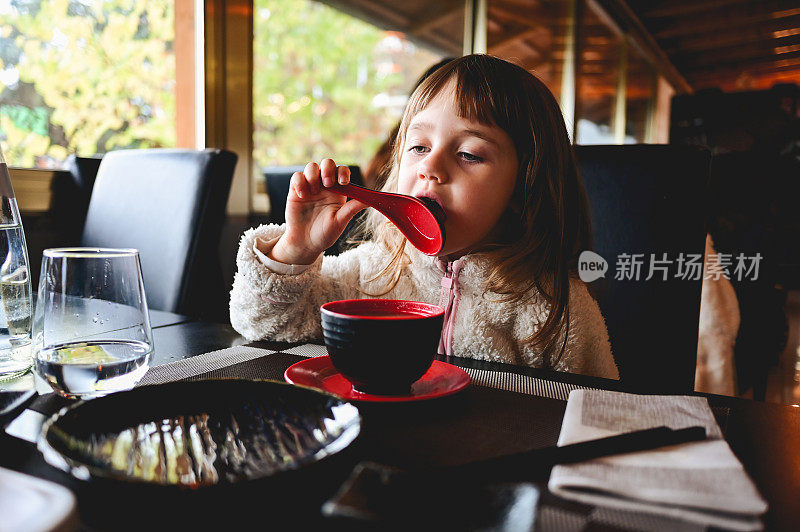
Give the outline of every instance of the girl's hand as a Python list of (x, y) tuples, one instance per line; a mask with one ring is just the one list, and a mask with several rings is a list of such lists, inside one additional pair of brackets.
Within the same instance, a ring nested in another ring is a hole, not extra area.
[(336, 183), (348, 185), (350, 178), (350, 169), (346, 166), (337, 167), (333, 159), (324, 159), (320, 164), (310, 163), (305, 167), (304, 172), (296, 172), (291, 178), (285, 214), (287, 228), (270, 253), (272, 259), (285, 264), (312, 264), (322, 252), (334, 244), (344, 231), (349, 221), (369, 205), (355, 200), (347, 201), (347, 197), (326, 190), (324, 186), (330, 186)]

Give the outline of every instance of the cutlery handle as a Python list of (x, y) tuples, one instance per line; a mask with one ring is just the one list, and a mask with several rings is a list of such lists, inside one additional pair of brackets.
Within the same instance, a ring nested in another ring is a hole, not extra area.
[(389, 196), (389, 194), (379, 192), (353, 184), (343, 185), (337, 183), (335, 184), (325, 188), (325, 189), (357, 200), (370, 205), (385, 215), (386, 200), (385, 196)]
[(453, 475), (462, 476), (510, 479), (525, 478), (550, 469), (553, 465), (578, 462), (611, 455), (655, 449), (661, 447), (694, 441), (700, 441), (706, 438), (705, 428), (698, 426), (675, 430), (663, 426), (562, 446), (552, 446), (514, 454), (506, 455), (461, 465), (442, 468), (439, 472), (446, 470)]
[(661, 447), (694, 441), (699, 441), (706, 438), (706, 432), (703, 427), (697, 426), (674, 430), (664, 426), (625, 433), (619, 435), (561, 446), (556, 446), (543, 449), (543, 458), (548, 458), (553, 465), (577, 462), (610, 455), (649, 450)]
[(352, 184), (346, 185), (340, 185), (338, 182), (328, 187), (325, 187), (325, 190), (329, 190), (338, 194), (362, 201), (376, 208), (375, 202), (381, 199), (375, 191), (367, 188)]

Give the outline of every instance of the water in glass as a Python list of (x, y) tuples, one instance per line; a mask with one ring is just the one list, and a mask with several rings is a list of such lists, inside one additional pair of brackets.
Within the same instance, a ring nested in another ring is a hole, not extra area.
[(46, 348), (39, 352), (36, 361), (36, 371), (54, 389), (62, 392), (82, 396), (101, 395), (110, 391), (132, 388), (141, 378), (147, 370), (152, 347), (144, 342), (120, 340), (100, 340), (92, 341), (70, 342)]

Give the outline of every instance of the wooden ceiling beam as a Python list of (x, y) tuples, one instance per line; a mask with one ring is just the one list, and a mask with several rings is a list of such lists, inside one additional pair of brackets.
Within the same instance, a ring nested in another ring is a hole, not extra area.
[(736, 91), (746, 87), (748, 90), (767, 89), (778, 83), (800, 83), (800, 62), (794, 66), (788, 67), (768, 68), (764, 70), (730, 71), (724, 74), (717, 73), (711, 76), (691, 76), (691, 81), (698, 89), (717, 88), (728, 91)]
[(779, 76), (786, 78), (794, 78), (795, 84), (800, 78), (800, 64), (792, 66), (780, 67), (766, 67), (765, 69), (749, 70), (745, 71), (737, 70), (731, 70), (724, 72), (705, 75), (692, 75), (690, 79), (694, 82), (707, 86), (715, 80), (726, 80), (735, 79), (744, 76), (756, 77)]
[[(665, 40), (661, 41), (662, 46), (669, 55), (686, 51), (703, 51), (748, 43), (756, 44), (762, 41), (770, 41), (776, 39), (782, 39), (800, 34), (800, 14), (796, 16), (774, 20), (766, 21), (760, 24), (745, 29), (735, 28), (728, 31), (720, 31), (710, 35), (693, 36), (686, 38)], [(793, 34), (791, 30), (795, 30), (798, 32)], [(787, 32), (782, 37), (781, 32)]]
[[(318, 0), (339, 10), (362, 19), (380, 28), (407, 33), (412, 39), (438, 48), (451, 55), (458, 56), (463, 53), (463, 43), (443, 36), (439, 33), (429, 31), (425, 32), (406, 15), (384, 3), (371, 0)], [(463, 5), (463, 0), (451, 0), (450, 3)], [(416, 27), (417, 33), (411, 33)], [(443, 21), (440, 17), (438, 22)]]
[[(540, 36), (543, 32), (547, 32), (550, 36), (551, 49), (553, 44), (557, 44), (562, 47), (566, 38), (562, 35), (554, 35), (552, 28), (541, 26), (529, 28), (507, 36), (500, 40), (489, 44), (489, 49), (490, 53), (494, 53), (494, 51), (502, 49), (513, 43), (530, 40)], [(533, 45), (540, 49), (548, 48), (542, 42), (534, 42)]]
[(395, 30), (406, 31), (410, 24), (410, 19), (405, 15), (394, 9), (388, 7), (382, 3), (366, 0), (318, 0), (336, 9), (349, 14), (366, 21), (378, 27), (390, 30)]
[(725, 77), (739, 75), (743, 73), (754, 74), (795, 71), (800, 78), (800, 58), (793, 59), (785, 59), (772, 63), (755, 64), (747, 66), (746, 68), (733, 67), (729, 66), (714, 70), (707, 69), (694, 72), (687, 74), (693, 79), (697, 79), (710, 78), (716, 76), (721, 76)]
[(794, 7), (783, 9), (776, 9), (768, 8), (767, 4), (778, 5), (771, 2), (757, 3), (744, 9), (717, 14), (712, 17), (697, 17), (675, 18), (668, 24), (660, 25), (653, 22), (650, 26), (654, 37), (660, 41), (690, 35), (703, 35), (712, 34), (719, 31), (729, 31), (736, 29), (752, 27), (763, 23), (800, 15), (800, 9), (794, 0)]
[(668, 18), (680, 16), (696, 15), (705, 11), (714, 11), (734, 5), (752, 2), (752, 0), (687, 0), (681, 1), (671, 0), (667, 2), (654, 2), (651, 0), (646, 0), (643, 2), (635, 2), (628, 1), (629, 5), (636, 7), (643, 5), (642, 9), (637, 10), (645, 20), (650, 20), (660, 18)]
[(800, 51), (793, 51), (785, 53), (768, 56), (764, 56), (752, 57), (743, 59), (734, 57), (729, 58), (724, 61), (716, 61), (706, 60), (693, 62), (683, 65), (683, 71), (688, 75), (694, 72), (702, 71), (715, 72), (730, 69), (744, 71), (754, 66), (767, 65), (777, 65), (784, 61), (792, 61), (796, 59), (800, 59)]
[(443, 0), (433, 5), (434, 9), (426, 11), (423, 16), (420, 16), (418, 20), (412, 21), (407, 30), (411, 35), (420, 35), (428, 31), (433, 29), (464, 11), (464, 0)]
[(760, 57), (773, 58), (787, 52), (795, 51), (800, 43), (800, 34), (786, 38), (766, 40), (756, 43), (749, 43), (712, 50), (706, 50), (703, 54), (694, 51), (672, 53), (671, 57), (674, 63), (679, 66), (700, 64), (699, 65), (707, 64), (711, 65), (722, 62), (734, 62), (738, 60), (746, 60)]
[(693, 89), (681, 72), (675, 66), (637, 16), (623, 0), (589, 0), (617, 21), (623, 31), (631, 37), (635, 46), (649, 62), (653, 64), (661, 74), (675, 89), (677, 93), (692, 93)]
[(530, 52), (531, 55), (525, 57), (532, 57), (540, 63), (546, 61), (549, 56), (549, 51), (539, 49), (533, 44), (525, 40), (521, 40), (519, 44)]
[(413, 36), (415, 40), (426, 42), (428, 44), (438, 47), (448, 55), (455, 57), (461, 56), (463, 52), (463, 42), (460, 40), (454, 40), (436, 32), (429, 32), (423, 35)]
[(489, 2), (488, 9), (488, 17), (499, 16), (500, 19), (530, 26), (535, 25), (550, 24), (553, 19), (563, 19), (565, 15), (565, 10), (561, 10), (547, 9), (540, 3), (533, 8), (527, 9), (505, 3), (496, 2)]

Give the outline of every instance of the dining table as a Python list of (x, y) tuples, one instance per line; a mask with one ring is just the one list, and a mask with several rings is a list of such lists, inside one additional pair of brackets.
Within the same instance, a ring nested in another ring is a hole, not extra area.
[[(334, 500), (355, 469), (369, 463), (402, 470), (448, 467), (549, 446), (557, 443), (569, 393), (577, 389), (626, 390), (618, 381), (556, 371), (455, 357), (436, 357), (469, 373), (471, 383), (457, 394), (421, 401), (397, 402), (356, 402), (362, 424), (358, 437), (346, 448), (311, 465), (270, 478), (223, 486), (189, 489), (81, 480), (47, 463), (35, 444), (42, 422), (73, 402), (36, 387), (30, 374), (22, 379), (26, 384), (0, 384), (1, 408), (0, 467), (57, 483), (69, 489), (77, 499), (76, 527), (81, 530), (208, 528), (266, 528), (310, 530), (372, 530), (376, 523), (323, 509), (327, 501)], [(285, 370), (295, 363), (326, 354), (321, 342), (284, 343), (246, 340), (228, 324), (201, 321), (176, 314), (151, 311), (154, 347), (148, 372), (137, 386), (159, 386), (169, 382), (220, 379), (274, 380), (283, 382)], [(797, 530), (800, 526), (800, 504), (795, 500), (800, 492), (800, 408), (727, 396), (696, 394), (706, 397), (727, 443), (770, 506), (762, 519), (766, 530)], [(549, 471), (532, 470), (499, 487), (528, 486), (538, 494), (534, 530), (698, 530), (703, 529), (673, 519), (599, 507), (562, 499), (547, 490)], [(425, 530), (430, 523), (412, 498), (398, 494), (389, 504)], [(443, 510), (465, 511), (446, 493), (432, 495)], [(476, 493), (486, 493), (487, 486), (475, 480)], [(456, 520), (459, 529), (473, 527)]]

